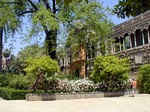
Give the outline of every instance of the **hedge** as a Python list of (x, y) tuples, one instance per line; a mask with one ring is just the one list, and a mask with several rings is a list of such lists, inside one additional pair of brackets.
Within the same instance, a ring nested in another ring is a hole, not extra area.
[(18, 100), (25, 99), (27, 93), (29, 93), (29, 90), (16, 90), (12, 88), (0, 87), (0, 97), (4, 98), (2, 99), (11, 100)]

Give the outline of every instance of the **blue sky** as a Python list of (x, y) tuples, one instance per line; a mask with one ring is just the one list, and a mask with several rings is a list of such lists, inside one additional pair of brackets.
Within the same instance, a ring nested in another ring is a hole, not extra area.
[[(26, 43), (22, 42), (22, 39), (17, 38), (20, 37), (17, 33), (15, 36), (17, 39), (16, 38), (16, 42), (13, 43), (14, 50), (13, 48), (12, 54), (14, 54), (16, 56), (21, 49), (22, 48), (23, 48), (28, 45), (33, 43), (38, 40), (34, 39), (36, 38), (32, 39), (33, 40), (29, 43)], [(101, 4), (102, 2), (103, 7), (105, 7), (114, 8), (112, 7), (118, 3), (118, 0), (96, 0), (99, 1)], [(115, 15), (111, 15), (110, 18), (115, 25), (116, 23), (116, 25), (121, 23), (127, 20), (127, 18), (125, 19), (120, 19)], [(9, 48), (10, 41), (9, 39), (7, 43), (4, 43), (4, 49), (7, 48)], [(22, 32), (27, 32), (25, 30)]]

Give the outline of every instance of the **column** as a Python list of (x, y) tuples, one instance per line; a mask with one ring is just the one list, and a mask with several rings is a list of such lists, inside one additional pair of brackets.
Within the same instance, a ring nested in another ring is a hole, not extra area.
[(136, 38), (136, 34), (134, 32), (134, 37), (135, 47), (137, 47)]
[(131, 34), (129, 35), (130, 41), (130, 48), (132, 48), (132, 45)]
[(121, 40), (119, 36), (119, 46), (121, 52)]
[(113, 53), (113, 44), (111, 40), (111, 53)]
[(123, 37), (123, 49), (125, 49), (125, 39), (124, 41), (125, 37)]
[(106, 39), (105, 44), (105, 54), (108, 54), (108, 43)]
[(100, 55), (100, 41), (98, 41), (97, 46), (97, 52), (96, 56)]
[(143, 46), (144, 44), (145, 46), (145, 43), (143, 31), (141, 31), (142, 35)]
[(148, 36), (148, 42), (150, 45), (150, 33), (148, 28), (147, 32)]
[(113, 53), (115, 53), (115, 43), (113, 43)]

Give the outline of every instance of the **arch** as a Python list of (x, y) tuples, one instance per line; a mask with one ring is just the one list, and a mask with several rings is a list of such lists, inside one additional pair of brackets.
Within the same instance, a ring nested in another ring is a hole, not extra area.
[(127, 32), (124, 36), (125, 48), (128, 49), (131, 47), (130, 42), (130, 36)]
[(143, 32), (144, 40), (144, 44), (148, 44), (148, 30), (144, 29)]
[(79, 78), (80, 76), (80, 70), (78, 68), (76, 69), (74, 75), (75, 73), (75, 77)]
[(116, 52), (120, 51), (120, 41), (118, 37), (115, 37), (115, 50)]
[(137, 29), (135, 32), (136, 40), (137, 46), (139, 46), (143, 45), (142, 34), (140, 29)]
[(63, 74), (65, 70), (65, 67), (63, 66), (61, 66), (61, 69), (60, 69)]
[(132, 47), (133, 49), (135, 46), (134, 34), (132, 33), (130, 34)]
[(120, 38), (121, 50), (123, 50), (124, 46), (124, 41), (123, 43), (124, 40), (123, 39), (125, 38), (121, 37)]

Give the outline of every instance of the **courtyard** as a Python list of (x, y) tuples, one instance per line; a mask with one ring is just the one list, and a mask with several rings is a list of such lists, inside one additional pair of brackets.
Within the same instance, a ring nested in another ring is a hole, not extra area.
[(0, 99), (0, 112), (150, 112), (150, 95), (148, 94), (136, 94), (135, 97), (130, 97), (130, 95), (126, 95), (121, 97), (113, 97), (97, 98), (85, 99), (67, 100), (48, 101), (35, 101), (17, 100), (6, 100)]

